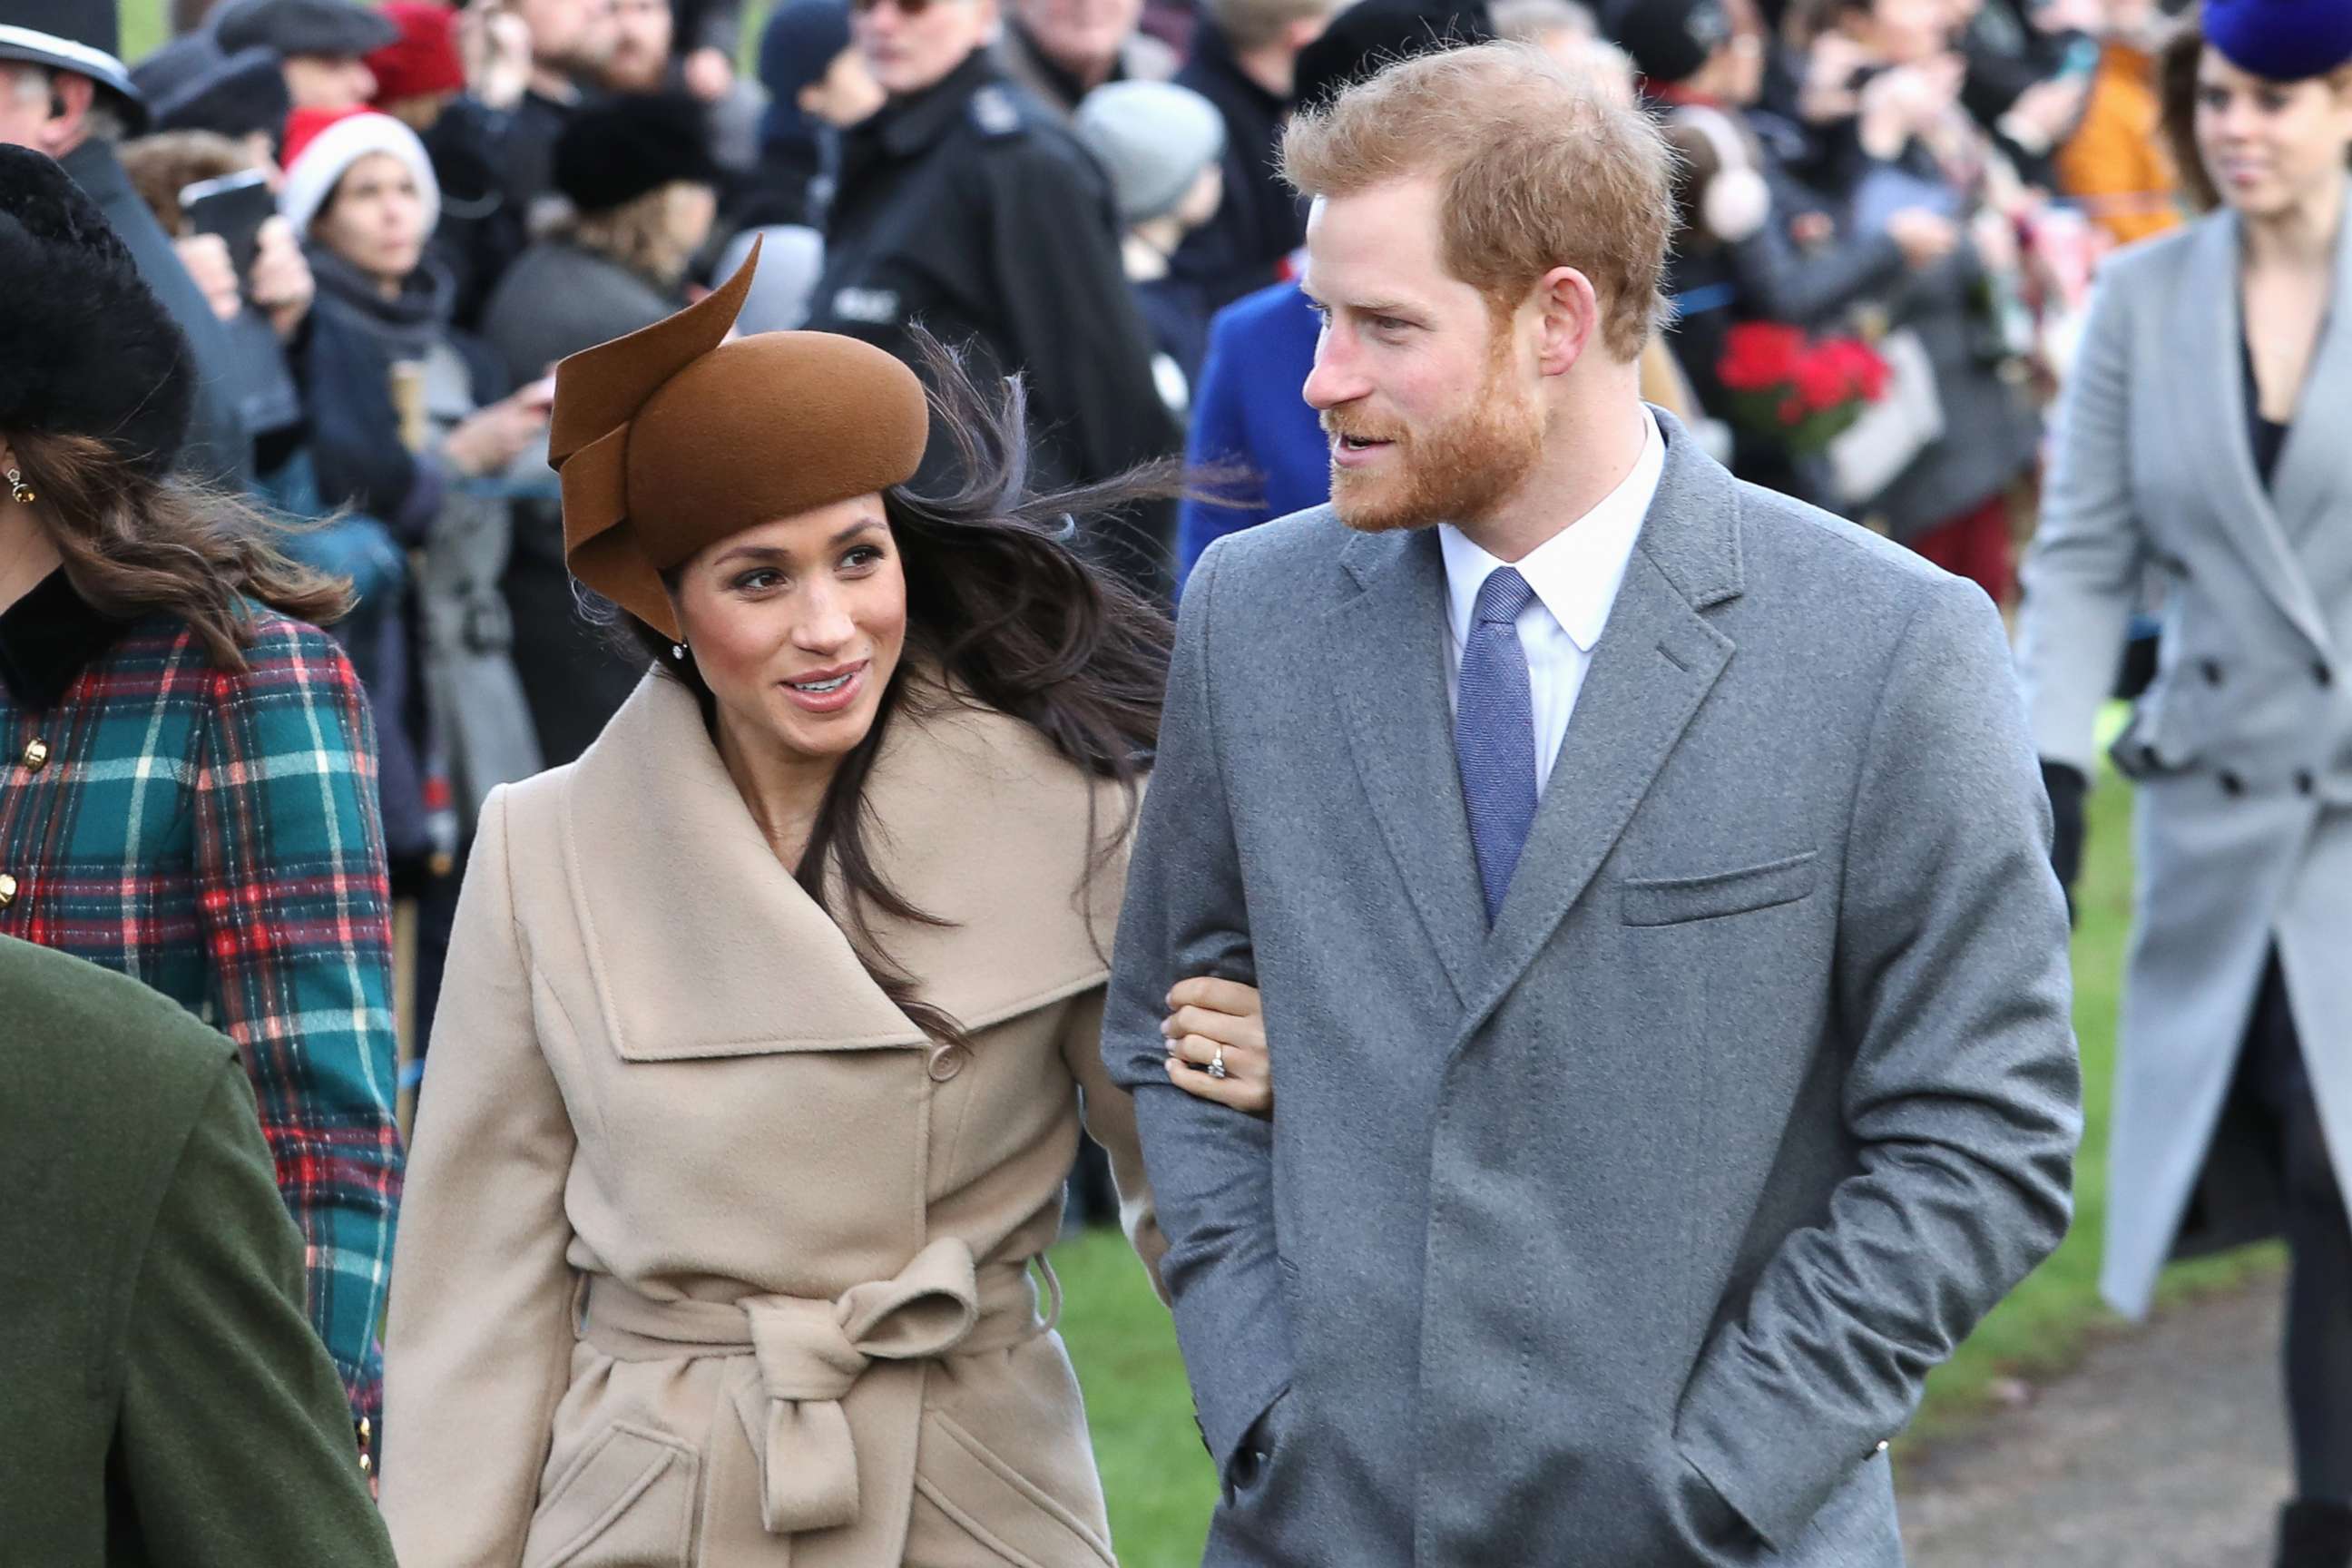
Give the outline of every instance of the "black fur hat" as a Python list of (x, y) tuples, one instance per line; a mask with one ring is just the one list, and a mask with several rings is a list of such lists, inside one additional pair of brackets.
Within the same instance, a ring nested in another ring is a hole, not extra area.
[(573, 113), (552, 150), (552, 182), (556, 190), (583, 213), (611, 211), (672, 182), (718, 186), (724, 177), (708, 149), (703, 110), (680, 95), (624, 95)]
[(77, 434), (101, 438), (150, 477), (159, 478), (173, 466), (188, 431), (193, 396), (192, 352), (182, 331), (142, 279), (132, 256), (96, 205), (55, 162), (37, 152), (0, 144), (0, 433)]

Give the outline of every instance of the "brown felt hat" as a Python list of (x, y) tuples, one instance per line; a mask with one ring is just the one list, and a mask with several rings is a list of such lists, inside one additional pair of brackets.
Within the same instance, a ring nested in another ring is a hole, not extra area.
[(913, 478), (925, 450), (928, 425), (924, 391), (913, 372), (879, 348), (844, 336), (805, 331), (761, 333), (725, 342), (751, 286), (759, 256), (758, 245), (727, 284), (685, 310), (633, 333), (567, 357), (556, 366), (549, 459), (561, 475), (567, 565), (575, 578), (672, 639), (680, 635), (659, 576), (712, 542), (759, 524), (891, 488)]

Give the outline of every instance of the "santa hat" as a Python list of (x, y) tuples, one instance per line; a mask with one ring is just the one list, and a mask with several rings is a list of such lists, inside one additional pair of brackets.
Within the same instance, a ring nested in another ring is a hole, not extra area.
[(279, 208), (299, 238), (307, 239), (311, 222), (350, 168), (365, 156), (382, 153), (398, 158), (410, 171), (424, 203), (427, 233), (436, 226), (441, 197), (428, 154), (415, 134), (404, 122), (380, 112), (361, 109), (328, 110), (299, 108), (288, 118), (283, 150), (284, 180), (279, 195)]

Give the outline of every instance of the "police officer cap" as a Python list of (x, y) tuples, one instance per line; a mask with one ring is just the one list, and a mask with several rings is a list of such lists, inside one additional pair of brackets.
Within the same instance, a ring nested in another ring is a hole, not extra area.
[(343, 0), (229, 0), (216, 13), (212, 31), (220, 48), (230, 55), (257, 47), (271, 49), (281, 57), (311, 56), (336, 58), (358, 58), (397, 41), (401, 36), (398, 26), (372, 8)]
[(903, 485), (920, 464), (929, 432), (925, 394), (914, 373), (879, 348), (845, 336), (813, 331), (766, 332), (724, 342), (751, 289), (761, 248), (757, 245), (729, 282), (692, 306), (635, 332), (570, 356), (557, 365), (549, 458), (561, 476), (567, 564), (574, 577), (673, 640), (679, 635), (661, 576), (707, 546), (759, 524)]
[(2200, 22), (2206, 40), (2233, 65), (2256, 76), (2277, 81), (2293, 81), (2326, 75), (2352, 59), (2352, 0), (2205, 0)]

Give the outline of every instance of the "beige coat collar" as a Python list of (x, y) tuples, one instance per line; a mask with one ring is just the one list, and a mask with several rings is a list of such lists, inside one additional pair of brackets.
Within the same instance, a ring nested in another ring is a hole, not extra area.
[[(838, 925), (803, 890), (768, 847), (706, 732), (694, 697), (674, 680), (649, 675), (572, 769), (564, 805), (565, 844), (579, 928), (608, 1030), (622, 1057), (637, 1060), (923, 1045), (926, 1037), (868, 977)], [(1026, 725), (989, 709), (952, 708), (934, 716), (898, 715), (868, 783), (868, 822), (875, 861), (891, 885), (920, 909), (953, 924), (931, 929), (877, 916), (874, 929), (900, 969), (916, 977), (921, 997), (974, 1029), (1089, 989), (1106, 980), (1121, 868), (1089, 876), (1088, 798), (1108, 835), (1125, 807), (1117, 787), (1087, 779)]]

